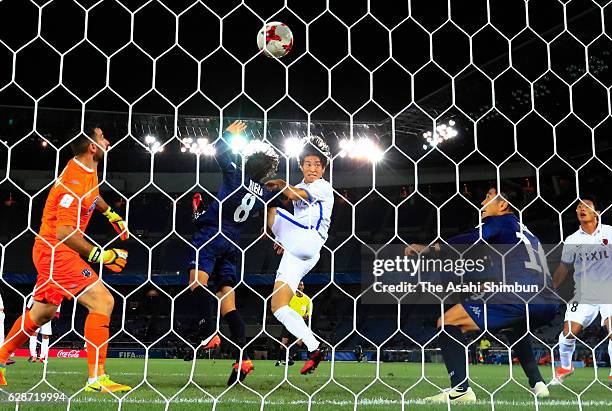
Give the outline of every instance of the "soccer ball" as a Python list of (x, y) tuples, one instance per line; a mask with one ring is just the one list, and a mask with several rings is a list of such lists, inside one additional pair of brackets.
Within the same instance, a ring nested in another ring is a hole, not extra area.
[(268, 22), (259, 32), (257, 38), (257, 43), (258, 47), (266, 56), (280, 58), (289, 53), (293, 45), (293, 36), (291, 31), (286, 24), (279, 22)]

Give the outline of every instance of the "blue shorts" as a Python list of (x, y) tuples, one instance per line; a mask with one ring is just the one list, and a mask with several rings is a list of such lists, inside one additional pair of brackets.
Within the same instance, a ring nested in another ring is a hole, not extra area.
[[(199, 248), (198, 253), (199, 259), (196, 267), (196, 250), (192, 249), (188, 266), (188, 270), (195, 269), (206, 272), (209, 276), (209, 287), (211, 282), (215, 289), (211, 288), (212, 291), (218, 292), (222, 286), (234, 286), (237, 282), (236, 267), (237, 263), (238, 249), (227, 238), (220, 234), (217, 227), (203, 226), (195, 233), (191, 242), (193, 246)], [(207, 241), (210, 241), (203, 246)]]
[[(462, 305), (467, 312), (481, 330), (498, 331), (505, 328), (511, 328), (519, 326), (525, 326), (527, 313), (525, 304), (490, 304), (486, 306), (486, 322), (488, 327), (485, 327), (484, 305), (480, 303), (464, 303)], [(530, 323), (530, 328), (534, 329), (550, 323), (555, 316), (558, 310), (558, 304), (529, 304)]]

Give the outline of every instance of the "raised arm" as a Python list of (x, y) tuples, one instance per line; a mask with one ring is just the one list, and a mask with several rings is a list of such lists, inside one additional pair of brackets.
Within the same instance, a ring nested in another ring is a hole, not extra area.
[(310, 202), (311, 200), (311, 196), (306, 190), (289, 185), (284, 180), (280, 179), (276, 179), (274, 180), (270, 180), (265, 183), (266, 187), (271, 191), (281, 191), (289, 200), (293, 201), (297, 201), (302, 200)]

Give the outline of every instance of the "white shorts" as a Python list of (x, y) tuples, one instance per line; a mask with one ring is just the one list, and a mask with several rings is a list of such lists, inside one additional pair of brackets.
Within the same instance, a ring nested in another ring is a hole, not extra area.
[(303, 277), (316, 265), (320, 257), (320, 250), (325, 241), (316, 230), (303, 228), (295, 224), (293, 215), (284, 209), (277, 209), (277, 214), (273, 225), (272, 230), (276, 237), (276, 241), (282, 245), (284, 249), (283, 255), (277, 271), (276, 280), (284, 282), (291, 288), (294, 293)]
[(605, 325), (605, 320), (612, 316), (612, 304), (588, 304), (572, 302), (567, 304), (565, 316), (565, 322), (569, 321), (581, 324), (583, 328), (588, 327), (596, 318), (599, 313), (601, 316), (601, 325)]
[(48, 335), (48, 336), (52, 335), (52, 327), (51, 325), (52, 321), (49, 321), (41, 326), (36, 332), (42, 335)]

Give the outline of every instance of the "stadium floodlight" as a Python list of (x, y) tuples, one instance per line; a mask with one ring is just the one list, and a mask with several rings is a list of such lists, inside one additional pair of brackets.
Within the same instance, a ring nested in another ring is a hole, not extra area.
[(339, 143), (341, 151), (340, 152), (340, 157), (348, 157), (354, 159), (365, 159), (372, 162), (377, 162), (383, 159), (384, 154), (376, 142), (369, 138), (352, 139), (342, 139)]
[(229, 140), (229, 144), (231, 149), (234, 154), (237, 154), (241, 152), (245, 147), (248, 143), (248, 139), (242, 134), (232, 134), (232, 135)]
[(446, 141), (455, 138), (458, 134), (458, 130), (454, 127), (456, 123), (454, 120), (449, 120), (447, 124), (440, 124), (435, 127), (435, 132), (429, 131), (423, 133), (422, 136), (426, 140), (426, 144), (423, 144), (423, 149), (426, 150), (437, 146), (442, 143)]
[(150, 152), (154, 153), (163, 152), (164, 148), (160, 142), (159, 142), (155, 136), (150, 135), (146, 135), (144, 139), (145, 144), (147, 145)]
[(189, 137), (185, 137), (181, 139), (181, 146), (180, 150), (183, 154), (189, 152), (190, 154), (203, 155), (211, 156), (215, 154), (215, 150), (214, 146), (210, 143), (208, 138), (202, 137), (195, 138)]
[(298, 158), (304, 147), (303, 140), (300, 138), (294, 137), (290, 137), (285, 140), (284, 144), (284, 148), (285, 154), (288, 158)]

